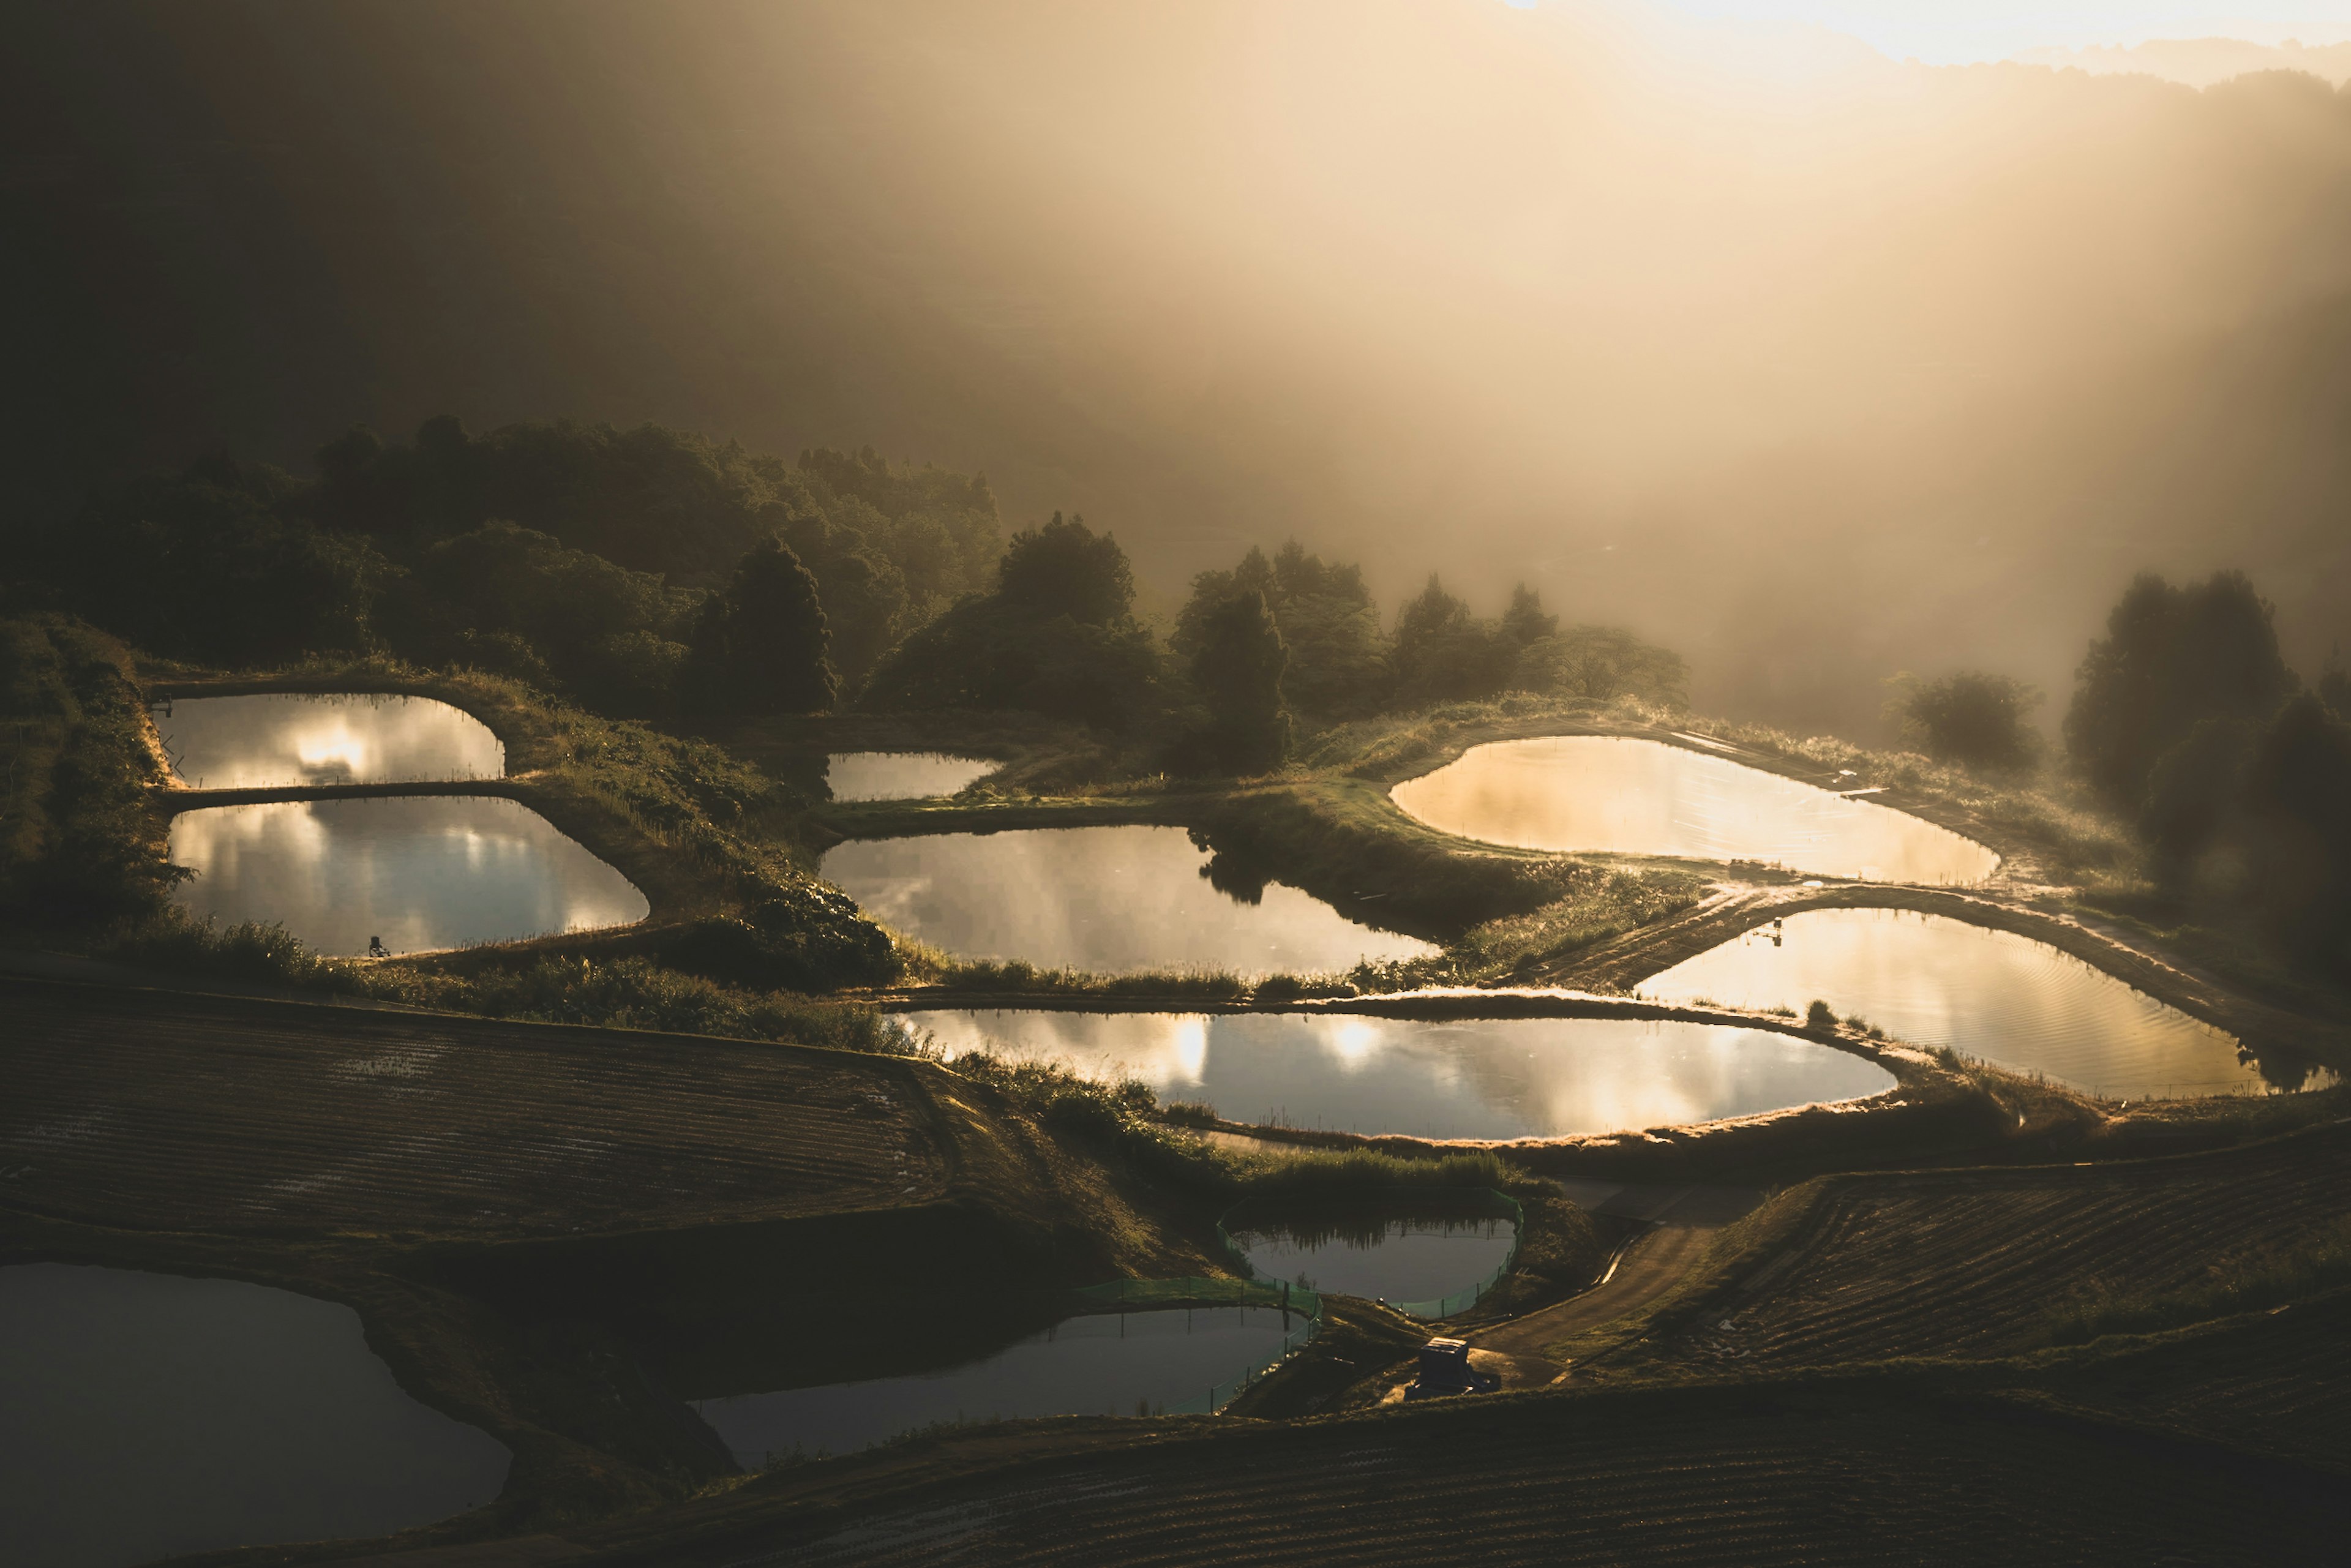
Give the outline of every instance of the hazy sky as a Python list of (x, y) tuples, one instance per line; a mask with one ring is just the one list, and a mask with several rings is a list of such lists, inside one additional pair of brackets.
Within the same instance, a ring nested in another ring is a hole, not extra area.
[(2351, 0), (2058, 0), (2054, 3), (2021, 4), (2014, 0), (1666, 0), (1667, 8), (1703, 17), (1817, 25), (1862, 38), (1893, 57), (1951, 64), (1994, 60), (2031, 47), (2132, 45), (2154, 38), (2229, 37), (2274, 45), (2292, 37), (2309, 44), (2351, 41)]

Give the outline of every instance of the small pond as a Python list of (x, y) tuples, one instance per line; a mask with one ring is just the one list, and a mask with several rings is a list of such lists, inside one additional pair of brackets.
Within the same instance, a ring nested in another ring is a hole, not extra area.
[(867, 751), (832, 754), (827, 758), (826, 781), (833, 800), (843, 802), (906, 800), (952, 796), (1000, 766), (995, 762), (936, 753), (903, 753)]
[(490, 1502), (503, 1488), (511, 1455), (498, 1441), (413, 1400), (366, 1345), (359, 1318), (350, 1308), (249, 1283), (56, 1264), (0, 1267), (0, 1557), (30, 1568), (110, 1568), (177, 1554), (281, 1542), (388, 1534)]
[(482, 721), (446, 702), (405, 695), (266, 694), (178, 699), (157, 706), (152, 716), (179, 781), (193, 789), (216, 789), (501, 779), (505, 773), (504, 746)]
[(2043, 943), (1941, 916), (1892, 910), (1839, 909), (1802, 912), (1686, 961), (1642, 983), (1641, 994), (1672, 1001), (1700, 998), (1744, 1007), (1787, 1006), (1802, 1011), (1815, 998), (1826, 1000), (1841, 1017), (1857, 1015), (1900, 1040), (1951, 1048), (2014, 1070), (2041, 1073), (2084, 1090), (2132, 1098), (2252, 1091), (2263, 1086), (2258, 1071), (2240, 1063), (2234, 1039)]
[(1335, 1214), (1320, 1223), (1299, 1217), (1276, 1225), (1253, 1220), (1250, 1228), (1230, 1231), (1259, 1279), (1308, 1284), (1317, 1290), (1401, 1303), (1434, 1302), (1489, 1281), (1509, 1260), (1515, 1240), (1515, 1226), (1508, 1219), (1483, 1218), (1361, 1219)]
[(1365, 957), (1379, 961), (1429, 956), (1437, 950), (1427, 943), (1359, 925), (1303, 892), (1274, 883), (1223, 893), (1207, 879), (1211, 857), (1183, 828), (1110, 826), (925, 836), (842, 842), (825, 854), (820, 870), (876, 920), (957, 956), (1101, 972), (1211, 968), (1244, 974), (1345, 971)]
[(1964, 836), (1903, 812), (1664, 742), (1621, 737), (1562, 737), (1480, 745), (1434, 772), (1397, 784), (1390, 793), (1400, 810), (1430, 827), (1482, 841), (1554, 852), (1603, 852), (1719, 861), (1747, 860), (1832, 877), (1922, 883), (1973, 883), (1990, 876), (2000, 862), (1993, 852)]
[(1779, 1033), (1726, 1026), (1608, 1019), (1411, 1020), (1336, 1014), (1094, 1014), (1037, 1010), (953, 1011), (903, 1014), (911, 1030), (928, 1032), (950, 1055), (983, 1048), (1009, 1060), (1052, 1061), (1105, 1082), (1130, 1076), (1147, 1082), (1164, 1101), (1206, 1102), (1229, 1121), (1353, 1132), (1471, 1139), (1563, 1136), (1684, 1124), (1874, 1094), (1894, 1086), (1893, 1075), (1865, 1058)]
[(170, 833), (170, 859), (198, 873), (172, 894), (191, 913), (224, 923), (278, 923), (324, 955), (362, 955), (376, 936), (396, 955), (632, 923), (649, 913), (649, 902), (622, 874), (519, 802), (492, 797), (431, 797), (273, 803), (196, 809), (174, 816)]
[(1203, 1401), (1212, 1386), (1227, 1385), (1279, 1359), (1286, 1335), (1302, 1322), (1273, 1308), (1223, 1307), (1166, 1309), (1073, 1317), (977, 1361), (942, 1372), (693, 1401), (694, 1406), (747, 1469), (795, 1452), (843, 1454), (934, 1423), (1076, 1414), (1132, 1416)]

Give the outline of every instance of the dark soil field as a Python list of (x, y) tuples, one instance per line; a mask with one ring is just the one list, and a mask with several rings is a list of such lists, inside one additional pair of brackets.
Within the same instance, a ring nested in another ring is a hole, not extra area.
[(2316, 1472), (2001, 1397), (1907, 1387), (1770, 1385), (1447, 1403), (1385, 1415), (1278, 1427), (1125, 1437), (1098, 1422), (1059, 1424), (1061, 1435), (965, 1435), (804, 1476), (781, 1475), (646, 1524), (567, 1542), (582, 1563), (1041, 1564), (1289, 1563), (1690, 1563), (1708, 1564), (1987, 1563), (2263, 1563), (2328, 1561), (2351, 1512), (2339, 1484)]
[(921, 1064), (846, 1052), (398, 1012), (123, 991), (15, 980), (0, 983), (10, 1023), (0, 1044), (0, 1190), (8, 1207), (52, 1218), (144, 1229), (436, 1236), (545, 1235), (798, 1216), (917, 1204), (938, 1197), (947, 1177), (947, 1135)]
[(1646, 1326), (1652, 1340), (1703, 1364), (1779, 1367), (1917, 1357), (1990, 1357), (2051, 1344), (2059, 1312), (2095, 1296), (2150, 1297), (2203, 1286), (2323, 1230), (2351, 1212), (2351, 1128), (2339, 1124), (2215, 1154), (2074, 1166), (1975, 1169), (1830, 1177), (1791, 1192), (1755, 1220), (1745, 1248)]

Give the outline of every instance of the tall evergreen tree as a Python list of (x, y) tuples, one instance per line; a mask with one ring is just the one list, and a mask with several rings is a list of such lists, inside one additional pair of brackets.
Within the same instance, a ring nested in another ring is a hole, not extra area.
[(1281, 684), (1289, 653), (1263, 594), (1254, 591), (1229, 598), (1201, 618), (1201, 640), (1191, 662), (1191, 674), (1211, 713), (1210, 745), (1223, 765), (1238, 772), (1259, 772), (1279, 765), (1288, 754), (1291, 723), (1283, 709)]
[(2109, 617), (2106, 636), (2092, 644), (2079, 672), (2077, 690), (2064, 724), (2067, 747), (2075, 764), (2096, 789), (2116, 807), (2137, 810), (2158, 762), (2206, 718), (2266, 721), (2300, 685), (2280, 653), (2270, 605), (2241, 572), (2220, 572), (2204, 582), (2177, 589), (2158, 575), (2145, 573), (2133, 581)]
[(726, 588), (708, 601), (695, 637), (695, 685), (705, 706), (750, 713), (805, 713), (827, 710), (838, 696), (838, 680), (829, 657), (830, 635), (814, 578), (783, 542), (772, 538), (744, 555)]

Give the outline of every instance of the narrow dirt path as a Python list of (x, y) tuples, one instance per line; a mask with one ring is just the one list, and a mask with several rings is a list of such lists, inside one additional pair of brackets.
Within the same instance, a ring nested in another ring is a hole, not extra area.
[(1475, 1349), (1495, 1358), (1489, 1369), (1503, 1376), (1506, 1388), (1554, 1381), (1564, 1370), (1546, 1357), (1547, 1347), (1631, 1312), (1666, 1293), (1705, 1253), (1719, 1231), (1759, 1205), (1764, 1194), (1752, 1188), (1708, 1186), (1660, 1186), (1570, 1183), (1570, 1196), (1593, 1212), (1644, 1221), (1652, 1227), (1623, 1253), (1606, 1281), (1565, 1301), (1465, 1334)]

